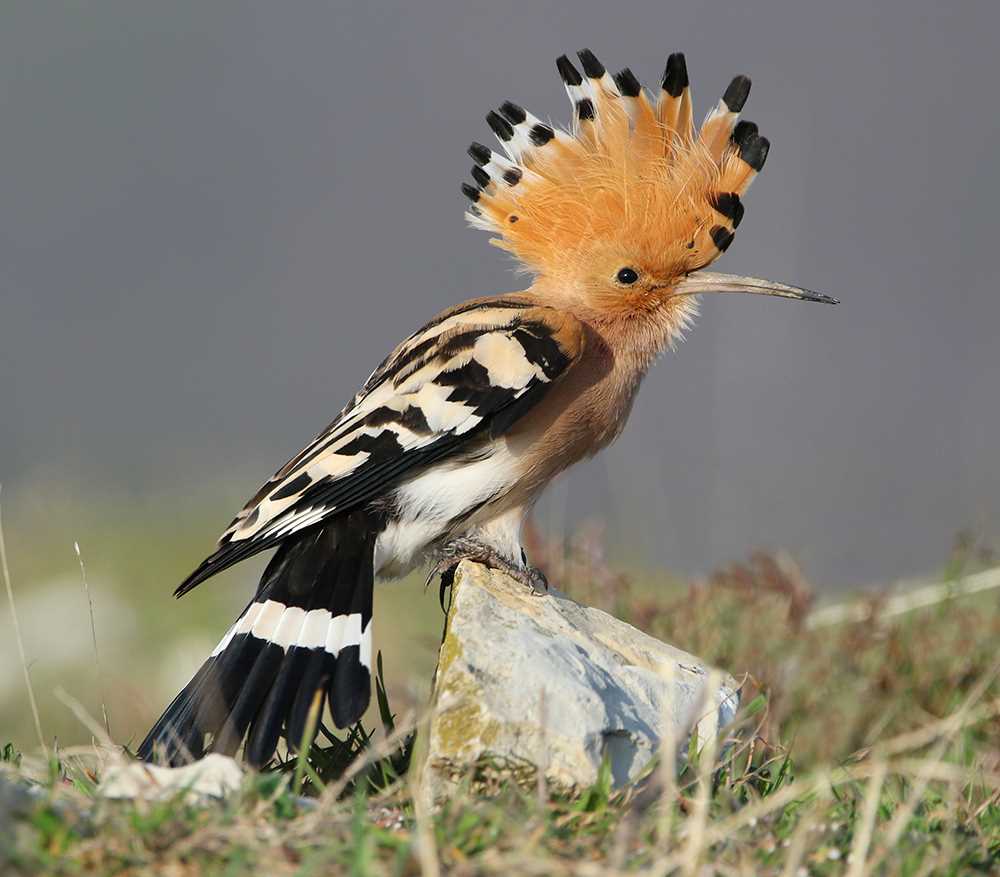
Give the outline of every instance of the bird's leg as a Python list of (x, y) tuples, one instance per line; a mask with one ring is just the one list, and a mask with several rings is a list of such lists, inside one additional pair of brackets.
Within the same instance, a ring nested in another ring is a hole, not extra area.
[(469, 560), (501, 571), (525, 586), (536, 596), (543, 596), (548, 590), (548, 580), (540, 570), (529, 565), (522, 549), (521, 553), (523, 564), (518, 564), (487, 543), (466, 536), (451, 540), (436, 552), (437, 561), (431, 572), (431, 578), (436, 574), (453, 573), (459, 562), (463, 560)]

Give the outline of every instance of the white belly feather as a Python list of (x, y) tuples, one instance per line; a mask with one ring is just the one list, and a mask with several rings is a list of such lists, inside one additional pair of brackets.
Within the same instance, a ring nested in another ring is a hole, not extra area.
[[(489, 457), (474, 462), (440, 463), (399, 486), (394, 495), (399, 517), (390, 523), (378, 538), (375, 548), (375, 568), (377, 576), (392, 577), (402, 575), (422, 561), (426, 547), (444, 535), (458, 535), (469, 531), (454, 523), (486, 501), (502, 498), (518, 478), (515, 458), (505, 441), (499, 440)], [(511, 510), (476, 528), (478, 535), (516, 562), (520, 562), (520, 526), (524, 510)]]

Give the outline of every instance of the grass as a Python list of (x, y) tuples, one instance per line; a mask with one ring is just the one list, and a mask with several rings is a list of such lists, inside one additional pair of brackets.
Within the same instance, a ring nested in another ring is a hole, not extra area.
[[(48, 758), (27, 744), (0, 749), (0, 777), (31, 782), (30, 797), (0, 786), (0, 873), (95, 874), (575, 874), (968, 874), (1000, 872), (1000, 603), (997, 591), (987, 591), (902, 614), (880, 618), (881, 597), (872, 595), (862, 621), (819, 627), (809, 625), (814, 592), (788, 558), (760, 555), (705, 580), (664, 589), (661, 576), (619, 576), (604, 563), (600, 540), (584, 533), (565, 553), (535, 546), (553, 578), (581, 601), (595, 604), (745, 679), (741, 715), (720, 753), (694, 752), (679, 776), (652, 764), (646, 781), (615, 792), (606, 770), (593, 786), (568, 795), (535, 782), (511, 783), (484, 764), (457, 794), (433, 809), (422, 798), (410, 762), (411, 742), (389, 706), (397, 700), (380, 672), (373, 713), (361, 726), (335, 742), (321, 733), (307, 757), (289, 759), (275, 770), (248, 775), (239, 793), (222, 802), (116, 802), (97, 797), (93, 789), (108, 755), (91, 745), (55, 747)], [(975, 551), (965, 546), (948, 564), (947, 574), (956, 578), (973, 568)]]

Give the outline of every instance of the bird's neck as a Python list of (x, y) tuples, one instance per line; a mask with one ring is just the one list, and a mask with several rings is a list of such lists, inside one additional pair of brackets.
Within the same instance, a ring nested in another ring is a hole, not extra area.
[(693, 297), (676, 298), (647, 296), (640, 299), (635, 297), (595, 303), (544, 282), (539, 282), (524, 292), (539, 303), (563, 310), (593, 329), (604, 341), (615, 360), (615, 370), (641, 378), (659, 355), (680, 340), (698, 313), (697, 300)]

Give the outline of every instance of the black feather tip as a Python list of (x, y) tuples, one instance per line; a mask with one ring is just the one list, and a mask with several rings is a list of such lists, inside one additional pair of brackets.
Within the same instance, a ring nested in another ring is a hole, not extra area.
[(741, 75), (734, 78), (727, 88), (723, 96), (723, 101), (731, 113), (740, 112), (743, 108), (749, 95), (751, 87), (751, 81), (746, 75)]
[(521, 124), (526, 120), (527, 116), (526, 111), (518, 105), (510, 101), (505, 101), (500, 108), (501, 114), (513, 125)]
[(543, 146), (555, 137), (555, 131), (549, 126), (545, 124), (540, 123), (534, 125), (529, 132), (529, 138), (535, 146)]
[(690, 86), (684, 53), (677, 52), (672, 54), (668, 57), (662, 82), (663, 89), (673, 98), (678, 98), (686, 87)]
[(769, 150), (770, 145), (769, 140), (765, 137), (757, 136), (748, 144), (746, 148), (741, 149), (741, 157), (757, 172), (761, 171), (765, 163)]
[(513, 137), (514, 132), (510, 123), (495, 111), (491, 111), (486, 115), (486, 120), (489, 126), (494, 133), (501, 141), (506, 142), (510, 141)]
[(758, 129), (757, 125), (749, 121), (739, 121), (735, 127), (731, 136), (732, 141), (738, 146), (741, 152), (758, 136)]
[(577, 53), (585, 73), (589, 77), (595, 79), (599, 79), (605, 74), (606, 70), (604, 66), (596, 57), (591, 50), (584, 48)]
[(489, 174), (484, 171), (480, 166), (474, 166), (471, 170), (471, 175), (480, 188), (485, 190), (491, 181)]
[(715, 226), (711, 229), (710, 234), (714, 243), (720, 252), (725, 252), (731, 244), (734, 238), (734, 233), (728, 229), (722, 226)]
[(503, 176), (504, 181), (510, 186), (514, 186), (522, 179), (523, 172), (519, 167), (514, 167), (504, 171)]
[(633, 98), (638, 97), (641, 90), (641, 84), (630, 68), (626, 68), (615, 75), (614, 79), (617, 86), (622, 95), (628, 97)]
[(557, 58), (556, 64), (558, 71), (563, 82), (569, 86), (578, 86), (582, 84), (582, 76), (565, 54)]
[(741, 121), (734, 128), (731, 139), (738, 149), (741, 158), (757, 172), (761, 170), (766, 160), (770, 144), (767, 138), (759, 136), (757, 124), (747, 121)]
[(744, 207), (738, 194), (731, 192), (725, 193), (717, 193), (710, 197), (710, 201), (714, 209), (731, 221), (734, 229), (738, 227), (744, 215)]
[(468, 155), (480, 166), (487, 164), (491, 160), (492, 152), (489, 148), (482, 144), (474, 141), (468, 148)]

